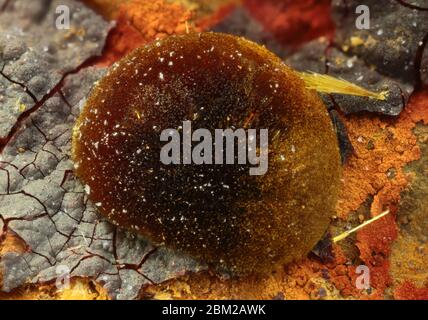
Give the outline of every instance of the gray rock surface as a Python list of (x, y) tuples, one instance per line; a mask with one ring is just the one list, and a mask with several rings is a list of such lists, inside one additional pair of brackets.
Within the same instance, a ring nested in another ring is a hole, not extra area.
[[(106, 21), (81, 4), (73, 0), (54, 0), (50, 1), (42, 0), (29, 1), (25, 0), (9, 1), (0, 14), (0, 120), (0, 138), (7, 137), (20, 115), (33, 109), (39, 108), (46, 96), (50, 93), (66, 74), (73, 71), (91, 57), (102, 54), (103, 44), (110, 26)], [(55, 22), (58, 16), (56, 9), (58, 5), (67, 5), (70, 9), (70, 29), (57, 29)]]
[(266, 31), (262, 25), (251, 16), (245, 8), (239, 6), (227, 17), (222, 21), (212, 28), (212, 31), (227, 33), (244, 37), (252, 41), (265, 46), (280, 57), (284, 57), (291, 52), (291, 49), (284, 46), (279, 43), (270, 32)]
[(387, 89), (389, 92), (387, 99), (383, 101), (363, 97), (335, 94), (320, 94), (323, 100), (329, 109), (338, 107), (342, 112), (347, 114), (365, 111), (392, 116), (398, 116), (403, 109), (408, 101), (409, 93), (413, 91), (413, 86), (393, 78), (382, 75), (372, 68), (366, 65), (364, 61), (355, 56), (348, 55), (339, 50), (322, 39), (309, 42), (297, 52), (286, 60), (286, 63), (300, 71), (306, 72), (310, 71), (322, 74), (327, 74), (337, 78), (343, 79), (375, 92), (379, 92)]
[[(348, 46), (351, 53), (361, 58), (369, 65), (375, 65), (379, 72), (410, 84), (416, 84), (419, 80), (420, 56), (425, 47), (428, 34), (428, 5), (426, 0), (415, 0), (411, 1), (403, 0), (333, 0), (332, 5), (334, 19), (337, 26), (336, 42)], [(370, 9), (370, 29), (356, 29), (356, 6), (365, 5)], [(358, 45), (352, 45), (353, 39), (361, 39), (363, 42), (358, 41)]]
[(421, 80), (423, 84), (427, 86), (428, 84), (428, 46), (426, 46), (422, 57), (421, 64), (421, 70), (420, 68), (421, 76)]

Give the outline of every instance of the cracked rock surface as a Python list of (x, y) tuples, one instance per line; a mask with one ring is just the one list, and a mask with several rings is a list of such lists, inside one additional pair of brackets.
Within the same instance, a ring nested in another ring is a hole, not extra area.
[[(69, 5), (73, 16), (72, 26), (83, 29), (69, 41), (64, 39), (64, 30), (57, 31), (52, 23), (56, 6), (59, 1), (31, 1), (31, 6), (22, 5), (24, 1), (12, 1), (0, 15), (0, 44), (3, 69), (1, 78), (0, 133), (4, 137), (0, 162), (0, 235), (13, 232), (29, 246), (25, 252), (8, 252), (0, 257), (0, 269), (2, 273), (1, 291), (9, 291), (26, 283), (54, 281), (63, 276), (64, 269), (69, 277), (89, 277), (102, 283), (113, 299), (132, 299), (137, 297), (142, 286), (149, 283), (158, 283), (190, 271), (199, 271), (202, 267), (190, 258), (172, 252), (162, 247), (155, 247), (146, 240), (123, 231), (99, 216), (93, 204), (87, 200), (87, 189), (73, 176), (73, 164), (70, 159), (71, 137), (73, 125), (93, 84), (105, 73), (104, 69), (80, 66), (90, 58), (101, 53), (110, 25), (90, 10), (72, 0), (60, 2)], [(14, 19), (23, 24), (9, 23)], [(29, 107), (22, 111), (21, 103)]]
[[(53, 1), (41, 0), (33, 1), (23, 0), (7, 1), (0, 15), (0, 66), (1, 70), (0, 87), (0, 138), (5, 139), (10, 133), (17, 120), (23, 113), (39, 107), (50, 93), (66, 74), (70, 73), (89, 58), (101, 54), (103, 47), (104, 40), (110, 27), (103, 19), (85, 7), (73, 0), (61, 1), (57, 0)], [(70, 29), (57, 29), (55, 22), (58, 16), (55, 9), (60, 5), (67, 5), (70, 9)]]

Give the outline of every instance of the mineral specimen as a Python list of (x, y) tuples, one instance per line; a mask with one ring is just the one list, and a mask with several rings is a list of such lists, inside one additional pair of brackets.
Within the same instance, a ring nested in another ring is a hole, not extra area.
[[(314, 92), (307, 90), (298, 75), (267, 50), (247, 40), (229, 35), (213, 33), (197, 33), (180, 36), (174, 36), (137, 50), (115, 65), (108, 75), (102, 79), (87, 102), (76, 124), (73, 142), (73, 155), (77, 174), (87, 186), (90, 198), (103, 214), (118, 225), (138, 232), (154, 241), (190, 254), (221, 269), (239, 273), (246, 273), (270, 270), (280, 263), (286, 263), (304, 256), (324, 234), (334, 209), (339, 183), (340, 165), (337, 141), (327, 110)], [(159, 159), (163, 144), (160, 140), (161, 131), (171, 128), (178, 129), (185, 120), (191, 120), (193, 129), (205, 128), (212, 132), (218, 128), (253, 128), (269, 130), (269, 169), (266, 175), (252, 176), (248, 174), (248, 164), (222, 165), (163, 165)]]

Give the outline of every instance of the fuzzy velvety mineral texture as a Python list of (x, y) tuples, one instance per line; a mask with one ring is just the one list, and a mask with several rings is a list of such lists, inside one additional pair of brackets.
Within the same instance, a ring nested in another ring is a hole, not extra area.
[[(138, 231), (154, 241), (190, 254), (219, 268), (238, 273), (260, 272), (270, 270), (280, 263), (287, 263), (305, 256), (321, 238), (327, 228), (334, 209), (339, 186), (340, 162), (336, 136), (324, 105), (314, 92), (307, 90), (297, 74), (273, 54), (262, 47), (245, 39), (218, 33), (195, 33), (181, 36), (173, 36), (135, 51), (115, 65), (107, 76), (101, 80), (88, 101), (77, 123), (74, 134), (73, 151), (77, 174), (88, 187), (91, 199), (105, 216), (120, 226)], [(240, 128), (267, 129), (269, 133), (269, 166), (265, 175), (249, 175), (250, 164), (222, 164), (163, 164), (159, 159), (164, 142), (160, 141), (161, 131), (181, 128), (183, 121), (192, 121), (192, 130), (208, 129), (214, 137), (214, 129), (235, 129)]]

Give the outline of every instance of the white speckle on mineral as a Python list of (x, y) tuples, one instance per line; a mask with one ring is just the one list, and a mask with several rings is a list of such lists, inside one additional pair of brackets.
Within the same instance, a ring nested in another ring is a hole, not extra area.
[(354, 62), (356, 61), (357, 57), (353, 57), (353, 58), (347, 60), (346, 62), (346, 66), (349, 68), (353, 68), (354, 66)]

